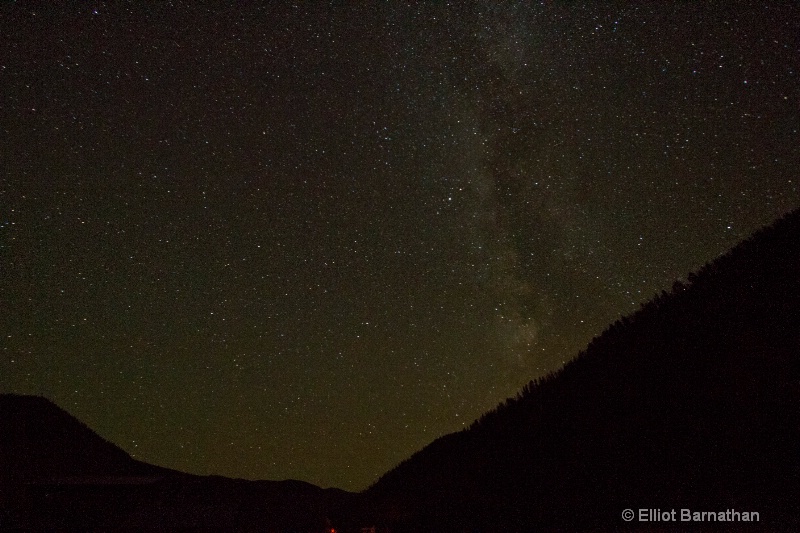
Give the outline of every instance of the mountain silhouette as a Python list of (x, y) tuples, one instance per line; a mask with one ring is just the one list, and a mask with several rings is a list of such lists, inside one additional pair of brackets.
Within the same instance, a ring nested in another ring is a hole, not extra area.
[[(713, 529), (800, 531), (800, 209), (775, 222), (645, 304), (635, 313), (616, 321), (561, 370), (534, 382), (462, 431), (442, 437), (398, 465), (360, 495), (298, 482), (249, 481), (189, 475), (137, 461), (43, 397), (0, 395), (0, 529), (45, 530), (190, 530), (319, 531), (360, 532), (365, 526), (392, 533), (437, 531), (638, 530)], [(678, 512), (675, 521), (641, 521), (640, 509)], [(715, 515), (701, 523), (680, 521), (682, 509)], [(635, 519), (626, 523), (621, 514), (633, 509)], [(719, 521), (721, 512), (736, 523)], [(742, 514), (757, 521), (743, 522)]]
[(85, 425), (43, 397), (2, 394), (0, 400), (0, 478), (7, 483), (12, 482), (34, 483), (39, 482), (65, 482), (74, 478), (95, 478), (154, 477), (178, 473), (170, 470), (153, 466), (133, 459), (119, 447), (103, 439)]
[[(642, 306), (637, 313), (617, 321), (560, 371), (528, 384), (521, 393), (478, 420), (468, 430), (444, 436), (388, 472), (363, 494), (362, 507), (353, 522), (375, 522), (394, 531), (497, 531), (646, 529), (726, 525), (707, 522), (690, 524), (680, 521), (681, 510), (759, 512), (757, 529), (800, 530), (800, 211), (794, 211), (673, 287)], [(676, 510), (676, 522), (639, 521), (639, 509)], [(630, 524), (620, 517), (625, 508), (637, 513)], [(737, 529), (747, 526), (740, 516), (730, 515)]]
[(218, 476), (195, 476), (134, 460), (120, 448), (103, 439), (81, 422), (43, 397), (2, 394), (0, 398), (0, 530), (146, 530), (228, 530), (282, 532), (324, 531), (331, 508), (342, 508), (353, 495), (338, 489), (323, 489), (302, 481), (251, 481), (230, 479)]

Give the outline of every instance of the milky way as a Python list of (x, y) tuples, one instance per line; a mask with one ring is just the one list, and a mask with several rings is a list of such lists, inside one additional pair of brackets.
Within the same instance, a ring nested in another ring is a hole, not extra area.
[(206, 9), (188, 1), (147, 5), (58, 7), (5, 4), (0, 8), (3, 143), (0, 185), (3, 332), (0, 391), (44, 394), (139, 459), (196, 473), (267, 479), (297, 479), (357, 490), (440, 435), (460, 429), (534, 378), (560, 367), (613, 321), (800, 203), (797, 173), (800, 161), (800, 25), (795, 5), (650, 3), (635, 7), (546, 3), (327, 6), (322, 4)]

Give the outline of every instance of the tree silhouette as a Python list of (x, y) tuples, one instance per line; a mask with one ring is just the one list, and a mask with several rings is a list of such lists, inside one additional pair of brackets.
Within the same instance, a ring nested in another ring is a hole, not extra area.
[(386, 524), (396, 531), (431, 529), (442, 531), (525, 531), (537, 528), (621, 528), (621, 510), (656, 507), (707, 510), (741, 509), (760, 512), (760, 527), (787, 529), (800, 527), (800, 378), (800, 211), (794, 211), (673, 285), (670, 293), (662, 291), (634, 314), (615, 321), (560, 371), (527, 383), (516, 397), (510, 398), (472, 424), (470, 429), (443, 437), (388, 472), (366, 492), (362, 518)]

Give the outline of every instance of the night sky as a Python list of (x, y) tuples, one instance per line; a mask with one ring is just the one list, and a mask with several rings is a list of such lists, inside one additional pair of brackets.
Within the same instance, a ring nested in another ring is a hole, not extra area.
[(593, 3), (486, 3), (275, 3), (211, 9), (192, 2), (35, 4), (4, 2), (0, 8), (0, 391), (45, 395), (138, 459), (194, 473), (260, 479), (296, 479), (358, 491), (433, 439), (461, 428), (533, 379), (562, 366), (610, 323), (800, 203), (800, 6), (796, 3)]

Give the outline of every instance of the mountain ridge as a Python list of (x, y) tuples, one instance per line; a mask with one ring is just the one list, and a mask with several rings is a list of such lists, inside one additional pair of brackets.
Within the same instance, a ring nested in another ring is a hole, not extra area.
[(560, 529), (624, 526), (619, 514), (624, 508), (707, 505), (713, 508), (745, 503), (765, 509), (767, 517), (798, 520), (791, 498), (800, 495), (800, 431), (800, 211), (793, 211), (710, 263), (645, 304), (635, 313), (616, 321), (560, 370), (528, 384), (516, 398), (511, 398), (461, 432), (446, 435), (390, 470), (365, 492), (373, 520), (393, 525), (393, 531), (412, 531), (421, 524), (440, 530), (523, 531), (542, 526)]
[(0, 470), (0, 477), (8, 482), (12, 481), (28, 483), (65, 481), (71, 478), (114, 476), (160, 476), (179, 473), (173, 470), (152, 465), (133, 459), (129, 454), (114, 444), (101, 437), (82, 422), (44, 397), (13, 394), (0, 394), (0, 424), (4, 429), (0, 442)]
[(626, 523), (620, 513), (626, 509), (683, 509), (758, 513), (758, 529), (800, 530), (800, 338), (800, 210), (795, 210), (762, 230), (643, 305), (640, 310), (614, 322), (561, 370), (528, 383), (521, 392), (480, 417), (467, 429), (440, 437), (392, 469), (359, 495), (315, 486), (301, 481), (246, 481), (213, 476), (196, 476), (141, 463), (44, 398), (0, 394), (0, 524), (27, 529), (154, 529), (163, 528), (319, 531), (334, 524), (337, 531), (358, 531), (366, 525), (389, 531), (485, 531), (669, 529), (687, 524)]
[(154, 530), (173, 529), (212, 530), (232, 528), (247, 531), (322, 531), (333, 508), (339, 508), (351, 499), (352, 494), (336, 488), (324, 489), (302, 480), (255, 481), (189, 474), (136, 460), (119, 447), (101, 437), (79, 420), (43, 396), (0, 394), (0, 529), (45, 530)]

